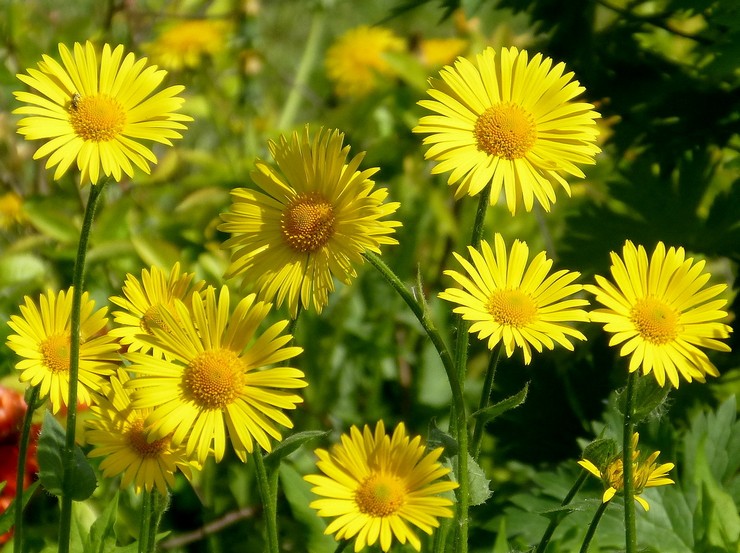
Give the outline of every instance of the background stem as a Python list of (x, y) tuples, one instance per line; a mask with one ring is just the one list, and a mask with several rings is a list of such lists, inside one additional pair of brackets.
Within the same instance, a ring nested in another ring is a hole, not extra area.
[(629, 373), (625, 395), (623, 437), (623, 450), (624, 510), (626, 553), (635, 553), (637, 549), (636, 526), (634, 496), (634, 484), (633, 443), (632, 438), (634, 431), (633, 408), (635, 382), (637, 378), (637, 371)]
[(267, 547), (266, 550), (270, 553), (279, 553), (279, 547), (277, 529), (277, 499), (267, 474), (262, 455), (261, 450), (256, 447), (253, 453), (255, 464), (258, 487), (263, 507), (263, 516), (265, 523), (265, 530)]
[(16, 476), (15, 509), (14, 536), (14, 553), (21, 553), (22, 549), (23, 535), (23, 499), (25, 472), (27, 461), (27, 453), (32, 423), (33, 414), (35, 410), (39, 394), (39, 386), (33, 386), (24, 417), (22, 430), (20, 438), (17, 469)]

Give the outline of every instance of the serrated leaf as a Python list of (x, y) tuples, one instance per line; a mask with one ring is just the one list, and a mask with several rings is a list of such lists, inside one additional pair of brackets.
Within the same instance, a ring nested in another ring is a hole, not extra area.
[(107, 553), (115, 551), (116, 547), (116, 537), (115, 526), (117, 515), (119, 495), (117, 491), (112, 500), (107, 503), (106, 507), (101, 515), (92, 525), (84, 547), (84, 553)]
[(270, 465), (273, 469), (277, 467), (282, 459), (296, 450), (304, 444), (308, 442), (328, 435), (331, 431), (304, 431), (289, 436), (281, 441), (269, 454), (264, 457), (264, 461), (266, 465)]
[(429, 425), (427, 445), (429, 449), (435, 449), (441, 447), (444, 449), (444, 457), (450, 458), (458, 454), (458, 443), (454, 437), (438, 428), (436, 424), (436, 419), (433, 418), (430, 422)]
[[(60, 424), (49, 411), (46, 411), (38, 443), (37, 456), (39, 467), (39, 479), (42, 485), (49, 493), (59, 496), (63, 495), (63, 453), (65, 446), (65, 432)], [(73, 472), (70, 493), (73, 500), (82, 501), (90, 497), (94, 491), (97, 485), (95, 474), (81, 449), (75, 445)]]
[[(485, 473), (469, 453), (468, 456), (468, 465), (470, 504), (472, 506), (480, 505), (484, 503), (491, 497), (492, 493), (489, 486), (491, 479), (487, 479)], [(453, 473), (458, 474), (456, 469), (458, 462), (457, 455), (450, 460), (453, 468)]]
[(516, 394), (486, 408), (477, 411), (470, 416), (480, 418), (481, 424), (485, 425), (494, 419), (510, 410), (522, 405), (526, 399), (528, 392), (529, 383), (526, 383), (524, 387)]
[[(13, 500), (4, 512), (0, 513), (0, 536), (6, 532), (14, 525), (15, 509), (15, 500)], [(23, 499), (23, 507), (24, 509), (36, 489), (40, 485), (39, 481), (37, 481), (32, 483), (29, 487), (24, 490)], [(0, 492), (4, 488), (6, 483), (2, 482), (0, 485)]]

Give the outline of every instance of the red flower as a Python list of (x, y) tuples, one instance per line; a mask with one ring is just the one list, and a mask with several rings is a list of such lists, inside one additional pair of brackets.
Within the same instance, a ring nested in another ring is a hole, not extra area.
[(0, 385), (0, 443), (10, 442), (12, 443), (17, 441), (17, 435), (20, 431), (26, 410), (26, 404), (21, 393), (6, 387)]

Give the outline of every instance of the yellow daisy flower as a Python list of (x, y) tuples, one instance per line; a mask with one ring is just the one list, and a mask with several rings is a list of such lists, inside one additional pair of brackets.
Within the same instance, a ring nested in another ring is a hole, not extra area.
[(164, 354), (152, 340), (145, 338), (153, 336), (152, 326), (167, 330), (160, 312), (166, 309), (178, 321), (174, 303), (175, 299), (184, 300), (189, 299), (191, 294), (201, 290), (206, 282), (202, 281), (193, 284), (194, 273), (180, 273), (180, 266), (179, 262), (173, 266), (168, 277), (159, 267), (152, 266), (150, 270), (142, 270), (141, 281), (131, 274), (127, 274), (122, 290), (124, 297), (116, 296), (108, 298), (112, 302), (126, 311), (113, 311), (114, 322), (119, 326), (111, 330), (110, 334), (119, 338), (121, 345), (126, 346), (128, 351), (150, 352), (160, 358)]
[(94, 447), (88, 455), (92, 457), (105, 457), (99, 465), (104, 477), (109, 478), (122, 475), (120, 486), (126, 488), (133, 484), (137, 494), (143, 490), (151, 491), (155, 488), (163, 495), (167, 495), (168, 489), (175, 485), (174, 474), (178, 468), (190, 480), (193, 469), (199, 470), (201, 466), (187, 458), (184, 445), (176, 446), (172, 444), (169, 436), (150, 441), (144, 429), (144, 422), (151, 410), (147, 409), (136, 410), (132, 407), (131, 399), (125, 385), (130, 380), (126, 371), (119, 369), (117, 375), (111, 378), (107, 394), (97, 400), (97, 404), (91, 408), (93, 415), (87, 422), (89, 428), (85, 435), (88, 443)]
[(205, 292), (205, 298), (199, 293), (192, 293), (190, 307), (175, 299), (176, 316), (163, 309), (160, 313), (167, 331), (159, 327), (153, 329), (160, 348), (165, 352), (165, 359), (159, 359), (137, 352), (125, 354), (132, 364), (128, 369), (136, 375), (126, 386), (135, 390), (132, 395), (134, 409), (152, 409), (145, 422), (150, 439), (160, 439), (171, 435), (173, 445), (186, 444), (187, 455), (193, 455), (202, 465), (212, 450), (219, 462), (225, 453), (226, 431), (237, 456), (245, 462), (247, 452), (253, 452), (253, 439), (265, 450), (271, 451), (270, 437), (280, 441), (282, 435), (275, 427), (275, 423), (291, 428), (293, 424), (280, 409), (293, 409), (304, 400), (299, 396), (281, 389), (303, 388), (307, 385), (302, 372), (290, 367), (262, 368), (268, 365), (282, 362), (299, 354), (303, 348), (286, 346), (292, 339), (291, 335), (279, 335), (287, 327), (288, 321), (275, 323), (259, 336), (256, 329), (269, 313), (271, 305), (255, 301), (255, 293), (240, 301), (230, 316), (228, 287), (223, 286), (217, 300), (214, 288), (210, 286)]
[[(23, 359), (16, 364), (16, 369), (21, 371), (20, 380), (34, 386), (40, 386), (39, 394), (41, 399), (49, 397), (54, 414), (68, 404), (72, 297), (73, 291), (71, 287), (66, 291), (59, 291), (56, 295), (51, 291), (39, 297), (40, 308), (26, 295), (24, 305), (20, 306), (21, 316), (12, 315), (8, 324), (15, 333), (8, 337), (7, 346)], [(105, 307), (93, 312), (96, 303), (84, 291), (81, 302), (78, 402), (91, 405), (93, 401), (91, 393), (99, 390), (109, 375), (113, 374), (117, 367), (119, 345), (112, 336), (105, 333), (107, 320)]]
[(585, 90), (577, 81), (572, 81), (573, 73), (564, 74), (565, 66), (562, 62), (553, 67), (553, 61), (537, 53), (530, 61), (527, 51), (503, 48), (497, 64), (495, 50), (489, 48), (476, 57), (477, 66), (465, 58), (458, 58), (454, 65), (443, 68), (440, 73), (441, 79), (432, 79), (428, 94), (434, 99), (419, 101), (420, 105), (436, 114), (421, 118), (413, 132), (429, 134), (423, 141), (430, 146), (424, 157), (439, 162), (432, 170), (433, 174), (450, 172), (448, 185), (457, 184), (455, 198), (476, 194), (491, 183), (491, 204), (496, 203), (503, 187), (507, 205), (512, 214), (516, 213), (517, 202), (522, 201), (527, 212), (532, 209), (535, 198), (547, 212), (556, 200), (553, 185), (560, 184), (570, 195), (570, 188), (562, 174), (585, 177), (576, 164), (594, 164), (594, 156), (601, 150), (594, 143), (598, 133), (595, 119), (600, 117), (591, 104), (570, 101)]
[(265, 301), (275, 301), (279, 307), (286, 299), (292, 317), (296, 316), (299, 304), (308, 309), (311, 302), (319, 313), (328, 302), (328, 293), (334, 289), (333, 276), (348, 285), (356, 274), (353, 264), (363, 263), (362, 253), (369, 251), (380, 253), (380, 244), (397, 244), (390, 236), (400, 222), (379, 220), (394, 213), (400, 205), (395, 202), (383, 203), (388, 193), (385, 188), (373, 189), (374, 183), (370, 178), (378, 169), (357, 170), (364, 156), (364, 152), (348, 161), (349, 146), (343, 147), (344, 135), (338, 131), (320, 131), (311, 143), (307, 127), (303, 134), (294, 133), (290, 141), (282, 136), (279, 143), (269, 142), (270, 151), (278, 170), (259, 160), (251, 177), (263, 192), (244, 188), (232, 190), (232, 212), (221, 215), (224, 222), (218, 228), (233, 235), (222, 246), (235, 248), (226, 277), (242, 276), (245, 284), (254, 284)]
[(728, 352), (731, 348), (719, 340), (729, 337), (732, 328), (718, 321), (728, 316), (722, 308), (727, 303), (727, 299), (713, 299), (727, 288), (724, 283), (703, 288), (712, 275), (703, 271), (705, 264), (704, 260), (694, 263), (694, 258), (686, 258), (684, 249), (671, 247), (667, 251), (663, 243), (659, 241), (649, 261), (645, 248), (626, 241), (621, 258), (615, 253), (611, 253), (611, 270), (616, 286), (603, 277), (596, 275), (597, 286), (586, 284), (585, 289), (595, 295), (597, 301), (605, 307), (590, 312), (591, 321), (605, 324), (604, 330), (613, 334), (609, 344), (613, 346), (621, 344), (620, 356), (630, 356), (629, 373), (641, 368), (644, 374), (653, 373), (659, 385), (663, 386), (667, 378), (675, 387), (679, 387), (679, 375), (690, 382), (694, 379), (704, 383), (706, 374), (718, 376), (719, 372), (701, 348)]
[(405, 46), (404, 41), (389, 30), (381, 27), (360, 26), (346, 31), (328, 50), (325, 59), (327, 75), (334, 85), (336, 94), (340, 97), (362, 97), (376, 89), (384, 80), (393, 75), (393, 70), (384, 58), (386, 52), (402, 52)]
[(177, 96), (185, 87), (172, 86), (152, 95), (167, 73), (154, 66), (146, 67), (146, 58), (136, 60), (133, 54), (124, 55), (123, 45), (113, 49), (105, 43), (99, 60), (92, 43), (87, 42), (84, 46), (76, 42), (72, 52), (63, 44), (58, 45), (63, 65), (45, 54), (37, 69), (31, 68), (16, 76), (36, 92), (13, 92), (17, 99), (26, 104), (12, 113), (29, 116), (20, 120), (18, 132), (30, 140), (49, 140), (35, 152), (34, 160), (49, 155), (46, 168), (57, 166), (53, 179), (58, 180), (75, 161), (81, 173), (81, 182), (97, 184), (101, 172), (120, 182), (123, 172), (133, 177), (133, 164), (150, 174), (150, 163), (158, 162), (152, 151), (141, 143), (141, 139), (171, 145), (170, 139), (182, 138), (179, 131), (187, 129), (182, 123), (193, 119), (175, 112), (183, 105), (183, 99)]
[(160, 64), (164, 67), (175, 71), (187, 68), (196, 68), (208, 57), (216, 54), (223, 50), (225, 43), (225, 37), (229, 30), (229, 22), (221, 20), (193, 19), (179, 22), (167, 26), (159, 34), (154, 42), (148, 45), (146, 49), (151, 55), (153, 61)]
[(453, 503), (450, 499), (437, 495), (457, 488), (457, 483), (442, 478), (451, 471), (438, 462), (443, 449), (439, 448), (427, 453), (419, 435), (410, 440), (402, 423), (398, 425), (391, 436), (386, 435), (383, 421), (378, 421), (374, 434), (367, 424), (362, 432), (354, 425), (349, 434), (341, 437), (341, 444), (334, 445), (330, 452), (319, 448), (315, 452), (319, 459), (317, 466), (324, 474), (306, 475), (304, 479), (314, 485), (312, 492), (323, 497), (309, 504), (323, 517), (336, 517), (325, 530), (325, 534), (335, 534), (336, 540), (356, 538), (354, 549), (355, 553), (379, 541), (383, 551), (389, 551), (394, 537), (402, 544), (408, 542), (419, 552), (421, 543), (411, 526), (417, 527), (431, 536), (433, 529), (439, 526), (438, 517), (452, 517), (453, 513), (449, 508)]
[[(637, 449), (639, 434), (634, 432), (632, 441), (633, 453), (633, 470), (634, 498), (642, 506), (645, 511), (649, 511), (649, 503), (643, 498), (639, 496), (645, 488), (673, 484), (675, 482), (667, 477), (668, 472), (674, 468), (674, 463), (667, 463), (659, 465), (655, 463), (660, 452), (656, 451), (644, 460), (640, 460), (640, 453)], [(621, 452), (607, 463), (603, 471), (587, 459), (579, 460), (578, 464), (592, 474), (602, 480), (606, 489), (602, 497), (602, 502), (607, 503), (618, 493), (622, 493), (624, 486), (624, 465)]]
[(23, 210), (23, 200), (21, 196), (14, 192), (10, 191), (0, 195), (0, 229), (10, 229), (15, 225), (23, 221), (25, 217)]
[(553, 264), (544, 251), (537, 254), (528, 267), (529, 248), (525, 242), (515, 240), (508, 257), (503, 237), (496, 232), (494, 240), (495, 253), (487, 241), (481, 241), (480, 251), (468, 246), (471, 263), (455, 252), (455, 257), (465, 270), (467, 275), (451, 270), (443, 272), (455, 280), (464, 289), (450, 288), (439, 294), (440, 298), (460, 305), (453, 310), (472, 323), (468, 332), (477, 333), (480, 340), (488, 339), (489, 350), (503, 340), (507, 356), (511, 357), (516, 347), (522, 348), (525, 364), (529, 364), (532, 358), (531, 346), (541, 353), (543, 345), (552, 350), (556, 342), (572, 352), (574, 348), (569, 338), (586, 339), (582, 333), (563, 323), (588, 320), (588, 314), (579, 308), (588, 305), (588, 301), (569, 297), (583, 289), (582, 285), (573, 283), (581, 273), (561, 270), (547, 276)]

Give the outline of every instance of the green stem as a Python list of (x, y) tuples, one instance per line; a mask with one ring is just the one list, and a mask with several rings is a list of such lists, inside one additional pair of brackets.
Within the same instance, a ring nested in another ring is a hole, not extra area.
[(597, 509), (591, 522), (589, 526), (580, 550), (580, 553), (587, 553), (591, 541), (595, 533), (597, 527), (602, 516), (610, 502), (611, 501), (607, 501), (600, 504), (599, 508)]
[(69, 386), (67, 407), (68, 406), (65, 447), (62, 453), (63, 473), (63, 494), (61, 500), (61, 509), (58, 553), (68, 553), (70, 545), (72, 506), (71, 490), (74, 484), (74, 473), (75, 461), (74, 457), (76, 420), (77, 416), (77, 397), (79, 361), (81, 314), (81, 302), (84, 284), (85, 262), (89, 238), (96, 208), (107, 180), (103, 180), (99, 185), (91, 184), (88, 202), (85, 210), (74, 268), (70, 339)]
[(295, 341), (295, 331), (297, 326), (298, 320), (303, 310), (302, 307), (302, 303), (299, 301), (295, 318), (291, 318), (287, 327), (287, 333), (293, 336)]
[(637, 544), (634, 493), (634, 471), (632, 438), (634, 431), (633, 409), (635, 384), (638, 374), (636, 370), (629, 374), (625, 396), (623, 434), (623, 453), (624, 505), (626, 553), (635, 553), (637, 549)]
[[(550, 520), (550, 522), (544, 533), (542, 538), (535, 551), (535, 553), (544, 553), (545, 550), (555, 530), (562, 519), (562, 517), (555, 517)], [(588, 476), (588, 472), (583, 469), (580, 473), (578, 478), (565, 497), (560, 506), (565, 506), (570, 503)]]
[(152, 510), (152, 494), (159, 492), (145, 491), (142, 492), (142, 501), (140, 515), (140, 528), (138, 544), (138, 553), (147, 553), (148, 549), (149, 538), (151, 530)]
[(324, 24), (324, 12), (318, 7), (314, 12), (312, 18), (308, 37), (305, 44), (302, 57), (290, 90), (277, 124), (277, 128), (283, 130), (291, 126), (296, 116), (301, 100), (305, 93), (308, 79), (311, 69), (314, 65), (319, 55)]
[(15, 508), (14, 537), (14, 553), (20, 553), (22, 550), (23, 530), (22, 526), (23, 522), (23, 499), (25, 472), (27, 461), (27, 453), (32, 423), (33, 414), (35, 410), (39, 394), (39, 386), (33, 386), (24, 417), (19, 446), (17, 471), (16, 476)]
[[(495, 349), (490, 356), (479, 404), (479, 410), (483, 410), (489, 406), (492, 389), (498, 363), (500, 359), (503, 348), (503, 342), (499, 342)], [(476, 419), (471, 449), (474, 459), (478, 459), (480, 451), (484, 426), (483, 420), (480, 417)]]
[(376, 255), (367, 251), (363, 255), (383, 276), (407, 304), (419, 321), (433, 344), (442, 362), (448, 377), (453, 398), (456, 434), (458, 445), (458, 460), (457, 473), (459, 486), (456, 491), (458, 505), (459, 543), (456, 553), (467, 553), (468, 516), (470, 492), (469, 487), (468, 460), (468, 439), (467, 418), (463, 392), (457, 369), (441, 336), (434, 325), (425, 306), (418, 302), (394, 272)]
[(148, 534), (146, 548), (146, 553), (154, 553), (156, 549), (157, 535), (161, 520), (168, 503), (168, 497), (163, 495), (156, 490), (152, 490), (150, 503), (151, 507), (149, 532)]
[(279, 549), (277, 529), (277, 498), (267, 474), (260, 448), (256, 447), (253, 453), (255, 464), (258, 487), (263, 507), (263, 513), (265, 521), (265, 528), (267, 547), (266, 551), (270, 553), (278, 553)]
[(350, 541), (345, 539), (345, 540), (340, 541), (337, 546), (334, 553), (341, 553), (347, 547), (350, 542)]

